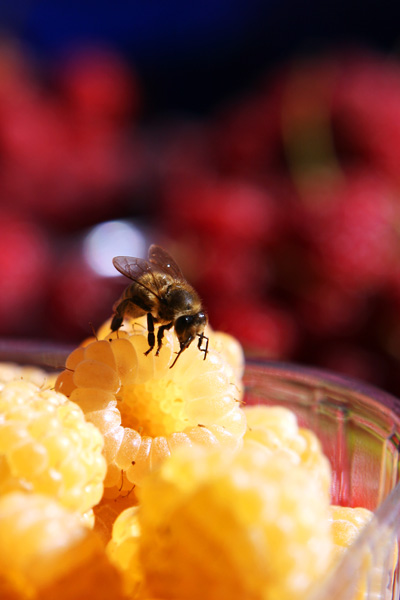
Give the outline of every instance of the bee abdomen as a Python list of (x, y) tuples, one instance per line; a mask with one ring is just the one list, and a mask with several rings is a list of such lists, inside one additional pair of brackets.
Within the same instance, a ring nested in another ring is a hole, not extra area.
[(141, 287), (136, 284), (131, 284), (123, 293), (120, 299), (113, 309), (116, 311), (124, 314), (128, 314), (133, 317), (137, 317), (148, 312), (153, 312), (154, 308), (154, 296), (144, 288)]

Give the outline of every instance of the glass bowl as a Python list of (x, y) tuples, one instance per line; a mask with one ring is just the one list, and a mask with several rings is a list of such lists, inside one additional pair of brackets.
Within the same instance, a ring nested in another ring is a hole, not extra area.
[[(373, 387), (354, 380), (321, 370), (280, 363), (254, 361), (247, 364), (244, 378), (246, 404), (280, 405), (288, 408), (296, 414), (300, 425), (311, 429), (319, 438), (332, 467), (332, 504), (354, 507), (361, 506), (374, 511), (374, 517), (338, 565), (333, 569), (324, 582), (319, 584), (310, 596), (308, 600), (399, 600), (399, 560), (393, 561), (393, 549), (397, 545), (400, 532), (400, 462), (399, 453), (400, 431), (400, 401), (386, 393)], [(357, 595), (357, 573), (365, 573), (365, 590)]]
[[(393, 561), (393, 546), (397, 546), (400, 533), (400, 459), (399, 455), (400, 433), (400, 400), (376, 388), (333, 373), (291, 364), (252, 360), (247, 362), (244, 376), (246, 404), (284, 405), (295, 413), (301, 426), (312, 430), (319, 438), (332, 467), (332, 503), (351, 507), (360, 506), (373, 510), (374, 516), (342, 560), (312, 592), (306, 600), (399, 600), (399, 560)], [(74, 348), (36, 342), (0, 340), (0, 360), (40, 367), (51, 370), (61, 370), (69, 353)], [(356, 591), (357, 574), (363, 572), (366, 587), (362, 594)]]

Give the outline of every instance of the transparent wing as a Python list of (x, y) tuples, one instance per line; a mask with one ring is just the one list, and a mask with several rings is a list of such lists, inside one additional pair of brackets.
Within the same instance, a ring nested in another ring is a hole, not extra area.
[(159, 298), (161, 289), (165, 283), (165, 273), (155, 265), (144, 259), (124, 256), (118, 256), (113, 258), (113, 266), (122, 274), (146, 289), (157, 297)]
[(149, 262), (153, 265), (160, 271), (176, 280), (185, 280), (185, 279), (179, 267), (172, 257), (170, 256), (168, 252), (159, 246), (152, 244), (149, 249)]
[(146, 260), (139, 258), (124, 256), (118, 256), (114, 257), (112, 261), (115, 268), (122, 274), (131, 279), (135, 281), (139, 278), (145, 273), (151, 271), (152, 265)]

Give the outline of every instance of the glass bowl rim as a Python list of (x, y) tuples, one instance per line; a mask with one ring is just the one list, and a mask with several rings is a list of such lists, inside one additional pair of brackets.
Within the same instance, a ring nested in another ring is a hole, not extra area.
[(308, 386), (317, 386), (322, 390), (343, 394), (350, 391), (353, 397), (357, 397), (361, 399), (367, 397), (393, 411), (396, 416), (400, 419), (400, 399), (394, 395), (372, 384), (363, 381), (359, 379), (338, 373), (332, 370), (315, 367), (310, 365), (276, 360), (247, 358), (245, 363), (244, 382), (246, 387), (250, 378), (253, 376), (264, 374), (273, 379), (287, 378), (296, 383)]
[[(400, 416), (400, 400), (390, 393), (374, 385), (355, 378), (328, 369), (317, 367), (304, 363), (249, 357), (245, 355), (245, 369), (244, 378), (248, 378), (249, 374), (257, 374), (263, 369), (267, 369), (269, 377), (277, 378), (285, 376), (296, 382), (308, 385), (317, 385), (341, 392), (349, 390), (356, 395), (369, 396), (376, 399), (389, 408), (394, 409)], [(63, 369), (65, 360), (72, 351), (78, 347), (79, 343), (70, 343), (66, 344), (57, 342), (18, 338), (0, 338), (0, 362), (13, 362), (57, 370)]]

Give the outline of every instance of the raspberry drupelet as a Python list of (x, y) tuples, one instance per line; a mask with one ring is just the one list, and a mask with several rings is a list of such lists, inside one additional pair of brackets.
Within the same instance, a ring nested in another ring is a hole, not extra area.
[(94, 425), (86, 421), (82, 410), (62, 394), (49, 390), (39, 388), (33, 383), (22, 380), (15, 380), (4, 385), (0, 392), (0, 495), (17, 490), (42, 493), (55, 498), (67, 508), (83, 513), (90, 511), (101, 499), (103, 492), (103, 483), (106, 472), (106, 462), (102, 454), (103, 442), (102, 436)]
[(244, 438), (244, 443), (260, 446), (267, 452), (275, 456), (284, 455), (294, 464), (300, 463), (308, 469), (311, 477), (319, 482), (326, 494), (330, 498), (331, 474), (331, 467), (329, 461), (322, 451), (321, 443), (317, 437), (311, 430), (299, 427), (296, 415), (286, 407), (278, 406), (254, 405), (244, 407), (247, 424), (247, 428)]
[[(57, 379), (56, 388), (81, 407), (87, 419), (96, 425), (104, 437), (104, 452), (108, 467), (105, 483), (105, 496), (114, 497), (128, 493), (134, 486), (140, 484), (144, 476), (179, 447), (191, 447), (194, 443), (214, 447), (236, 449), (241, 443), (246, 427), (245, 416), (240, 406), (242, 395), (241, 379), (243, 360), (240, 348), (233, 338), (209, 331), (210, 343), (206, 361), (193, 343), (170, 370), (175, 352), (179, 352), (178, 341), (172, 331), (165, 331), (163, 344), (158, 355), (144, 355), (148, 348), (145, 320), (128, 318), (118, 332), (110, 333), (110, 322), (106, 323), (98, 333), (98, 339), (74, 350), (66, 361), (66, 368)], [(220, 351), (213, 348), (213, 336)]]

